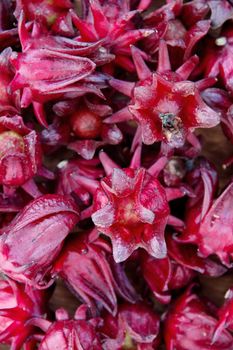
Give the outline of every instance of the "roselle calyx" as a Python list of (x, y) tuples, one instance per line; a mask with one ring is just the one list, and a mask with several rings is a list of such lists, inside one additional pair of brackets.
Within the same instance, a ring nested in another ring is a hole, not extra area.
[(113, 246), (113, 255), (116, 262), (124, 261), (131, 255), (134, 250), (140, 247), (144, 248), (152, 255), (158, 258), (163, 258), (166, 254), (166, 246), (163, 235), (164, 230), (168, 219), (169, 211), (165, 192), (162, 186), (156, 178), (151, 175), (143, 168), (136, 170), (128, 168), (124, 169), (113, 169), (113, 173), (101, 181), (101, 186), (96, 192), (94, 199), (94, 212), (92, 215), (92, 220), (100, 232), (110, 236)]
[(12, 49), (9, 47), (7, 48), (1, 52), (0, 57), (0, 86), (1, 90), (0, 103), (0, 114), (3, 115), (8, 113), (13, 115), (17, 113), (18, 112), (20, 108), (19, 107), (19, 94), (17, 91), (13, 92), (9, 90), (9, 85), (14, 76), (14, 73), (13, 68), (10, 62), (10, 58), (12, 54)]
[(0, 183), (9, 186), (20, 186), (33, 177), (41, 166), (42, 159), (41, 158), (41, 149), (37, 133), (25, 126), (21, 117), (17, 116), (9, 117), (3, 115), (0, 119)]
[(233, 90), (233, 74), (231, 60), (232, 60), (233, 40), (233, 31), (231, 26), (226, 26), (221, 32), (217, 38), (207, 38), (206, 40), (205, 49), (203, 53), (203, 56), (200, 62), (200, 66), (198, 68), (198, 73), (201, 72), (204, 76), (209, 77), (219, 77), (225, 88), (227, 90), (232, 94)]
[(112, 315), (106, 314), (104, 318), (104, 323), (101, 332), (108, 338), (104, 341), (103, 348), (105, 350), (131, 349), (142, 350), (149, 350), (156, 349), (160, 342), (159, 335), (160, 324), (158, 315), (148, 305), (141, 303), (132, 305), (128, 304), (121, 305), (117, 314), (114, 318)]
[(196, 128), (207, 128), (212, 127), (218, 124), (220, 120), (219, 115), (204, 102), (202, 98), (199, 90), (213, 84), (215, 80), (201, 81), (197, 83), (187, 80), (189, 76), (199, 61), (196, 55), (192, 57), (174, 72), (171, 69), (166, 43), (161, 40), (160, 47), (160, 51), (158, 66), (155, 73), (151, 72), (145, 63), (141, 54), (136, 48), (132, 48), (132, 53), (137, 72), (139, 79), (138, 83), (133, 83), (116, 80), (110, 80), (110, 85), (131, 98), (128, 106), (109, 117), (105, 122), (122, 122), (128, 120), (135, 120), (138, 124), (141, 130), (143, 143), (150, 145), (161, 140), (171, 147), (175, 148), (183, 146), (188, 135), (191, 132)]
[(58, 274), (66, 283), (71, 289), (73, 293), (90, 307), (96, 307), (100, 309), (104, 307), (109, 312), (116, 315), (117, 309), (117, 295), (120, 296), (129, 302), (135, 302), (138, 298), (124, 271), (123, 266), (114, 262), (111, 256), (111, 247), (107, 242), (100, 238), (94, 241), (88, 241), (87, 235), (79, 234), (79, 237), (71, 239), (64, 247), (53, 268), (53, 274)]
[[(222, 263), (226, 266), (231, 266), (233, 253), (232, 250), (232, 238), (233, 232), (232, 227), (232, 213), (230, 209), (232, 204), (233, 196), (233, 183), (230, 183), (221, 195), (213, 201), (210, 200), (205, 209), (205, 215), (203, 216), (197, 206), (192, 208), (187, 216), (186, 224), (187, 223), (186, 228), (180, 238), (182, 241), (194, 243), (198, 246), (201, 256), (207, 257), (213, 254), (217, 255)], [(200, 202), (198, 206), (200, 207)]]
[(99, 318), (91, 318), (88, 315), (88, 309), (85, 305), (81, 305), (77, 310), (74, 316), (74, 319), (70, 319), (68, 314), (66, 310), (62, 308), (56, 311), (56, 319), (53, 323), (46, 320), (40, 319), (35, 319), (33, 323), (38, 327), (40, 327), (45, 333), (44, 337), (43, 337), (39, 346), (39, 350), (54, 350), (57, 345), (62, 349), (66, 349), (71, 348), (74, 350), (102, 350), (102, 348), (99, 335), (96, 328), (100, 325), (101, 321)]
[[(51, 268), (51, 264), (62, 248), (63, 241), (77, 222), (79, 218), (79, 214), (78, 209), (73, 201), (65, 196), (57, 195), (44, 195), (32, 201), (26, 206), (22, 210), (9, 225), (1, 229), (0, 244), (0, 266), (3, 273), (19, 282), (26, 282), (39, 288), (45, 287), (53, 281), (49, 275)], [(22, 250), (22, 243), (24, 248)], [(46, 279), (48, 276), (48, 282)]]
[(228, 350), (232, 349), (233, 340), (232, 336), (229, 332), (224, 331), (216, 342), (213, 342), (213, 336), (217, 321), (210, 307), (193, 292), (191, 286), (185, 293), (178, 298), (167, 313), (165, 323), (164, 333), (166, 348), (169, 350), (176, 348), (180, 350), (187, 350), (191, 348), (194, 350), (205, 349), (209, 348), (215, 350), (225, 349)]
[(184, 287), (194, 278), (195, 274), (192, 270), (176, 262), (176, 261), (169, 257), (162, 259), (157, 259), (145, 253), (141, 255), (140, 263), (142, 274), (146, 281), (149, 287), (153, 293), (156, 299), (160, 301), (161, 303), (166, 304), (171, 301), (171, 295), (173, 290), (178, 289)]
[(32, 287), (17, 283), (9, 279), (5, 279), (1, 278), (0, 283), (0, 340), (1, 344), (11, 344), (11, 348), (18, 350), (24, 345), (28, 344), (30, 337), (34, 335), (35, 329), (32, 325), (28, 324), (28, 321), (35, 317), (42, 317), (46, 313), (46, 309), (49, 293), (46, 291), (36, 290)]
[[(83, 19), (82, 19), (72, 11), (72, 17), (75, 27), (79, 30), (82, 40), (86, 42), (94, 42), (99, 40), (103, 40), (103, 50), (112, 54), (114, 59), (104, 69), (110, 74), (115, 71), (115, 66), (119, 66), (126, 70), (131, 72), (135, 70), (131, 57), (130, 45), (136, 44), (139, 41), (151, 34), (153, 30), (141, 28), (137, 28), (135, 17), (141, 13), (140, 9), (131, 10), (130, 5), (127, 1), (123, 0), (120, 4), (116, 1), (110, 1), (112, 2), (95, 0), (88, 3), (82, 0), (82, 5), (86, 8), (86, 12)], [(145, 10), (149, 5), (150, 1), (143, 6)]]

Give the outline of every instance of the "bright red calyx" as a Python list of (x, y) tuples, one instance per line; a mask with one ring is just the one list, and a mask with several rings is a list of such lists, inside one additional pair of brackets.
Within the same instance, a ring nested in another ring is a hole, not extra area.
[(205, 257), (215, 254), (220, 258), (221, 262), (227, 266), (230, 266), (233, 254), (232, 247), (232, 234), (233, 236), (232, 226), (233, 222), (232, 213), (230, 209), (232, 204), (233, 196), (233, 183), (231, 183), (225, 190), (212, 204), (211, 200), (206, 209), (206, 213), (204, 217), (201, 216), (200, 210), (196, 207), (192, 208), (187, 216), (187, 226), (184, 232), (181, 236), (181, 239), (187, 242), (191, 242), (197, 244), (201, 255)]
[[(46, 274), (51, 268), (50, 264), (58, 254), (61, 249), (63, 241), (73, 227), (78, 222), (79, 214), (77, 208), (71, 200), (59, 195), (45, 195), (29, 203), (15, 218), (10, 224), (1, 230), (0, 243), (0, 266), (2, 271), (14, 279), (20, 282), (24, 282), (41, 287), (46, 287), (47, 283), (51, 283), (50, 277), (48, 282), (46, 282)], [(24, 249), (20, 249), (23, 243)]]
[(159, 342), (159, 326), (160, 328), (159, 318), (157, 314), (151, 310), (149, 306), (142, 304), (137, 304), (133, 305), (127, 304), (123, 304), (115, 318), (110, 315), (106, 315), (104, 319), (104, 325), (101, 332), (108, 337), (104, 343), (104, 349), (108, 350), (129, 349), (148, 350), (157, 349)]
[[(130, 11), (130, 3), (124, 0), (120, 2), (116, 1), (100, 1), (96, 0), (87, 2), (87, 7), (85, 1), (81, 1), (86, 9), (86, 15), (84, 20), (79, 17), (73, 12), (72, 14), (73, 22), (77, 29), (79, 30), (81, 39), (86, 42), (92, 42), (100, 40), (103, 40), (103, 50), (115, 55), (113, 57), (115, 65), (117, 65), (131, 72), (135, 70), (134, 66), (131, 59), (131, 55), (130, 46), (145, 38), (153, 32), (154, 30), (137, 28), (136, 24), (137, 22), (137, 13), (139, 16), (140, 10), (140, 4), (138, 10)], [(110, 65), (106, 70), (111, 72), (115, 68), (111, 62)], [(142, 9), (144, 9), (149, 5), (150, 1), (146, 1)]]
[(133, 48), (132, 54), (139, 78), (139, 82), (135, 84), (111, 80), (110, 84), (118, 90), (132, 98), (127, 109), (116, 112), (113, 116), (108, 118), (106, 122), (117, 122), (134, 119), (141, 128), (142, 139), (145, 144), (150, 145), (159, 141), (163, 141), (171, 147), (179, 147), (183, 146), (188, 135), (191, 132), (196, 128), (207, 128), (212, 127), (218, 124), (220, 120), (219, 115), (204, 102), (199, 91), (215, 81), (202, 81), (195, 83), (187, 80), (196, 65), (198, 61), (197, 57), (192, 57), (174, 72), (172, 73), (166, 45), (162, 40), (160, 47), (160, 53), (158, 65), (156, 73), (151, 72), (144, 62), (140, 53), (137, 49)]
[(180, 350), (188, 350), (191, 348), (194, 350), (205, 349), (209, 348), (215, 350), (225, 349), (228, 350), (232, 349), (233, 339), (231, 334), (226, 331), (223, 332), (217, 341), (213, 343), (213, 336), (215, 328), (217, 324), (217, 319), (212, 314), (207, 305), (189, 288), (174, 304), (166, 316), (164, 332), (166, 347), (168, 350), (172, 350), (174, 347)]
[(35, 329), (32, 325), (28, 324), (28, 321), (35, 317), (41, 317), (46, 310), (46, 292), (42, 291), (37, 291), (30, 287), (19, 284), (9, 279), (1, 279), (0, 282), (0, 339), (1, 343), (11, 344), (11, 348), (20, 349), (22, 345), (27, 343), (29, 337), (35, 333)]
[(208, 38), (206, 41), (204, 55), (200, 63), (198, 71), (202, 71), (206, 77), (219, 77), (223, 83), (226, 89), (230, 91), (231, 95), (233, 92), (233, 74), (232, 65), (233, 39), (233, 31), (231, 27), (227, 27), (229, 28), (224, 29), (217, 38)]
[(126, 169), (113, 169), (113, 173), (101, 181), (101, 187), (97, 190), (94, 200), (94, 212), (92, 215), (92, 220), (100, 232), (102, 232), (110, 237), (113, 245), (113, 255), (116, 262), (124, 261), (131, 255), (134, 250), (140, 247), (144, 248), (152, 255), (158, 258), (163, 258), (166, 254), (166, 245), (164, 239), (164, 230), (168, 219), (169, 211), (165, 191), (157, 179), (149, 174), (143, 168), (136, 170), (128, 168)]
[(111, 248), (104, 240), (99, 239), (94, 242), (88, 242), (87, 238), (82, 236), (72, 240), (65, 246), (54, 267), (53, 271), (61, 276), (71, 288), (74, 293), (89, 306), (103, 307), (113, 314), (116, 314), (117, 308), (117, 301), (116, 294), (133, 303), (137, 298), (136, 293), (128, 280), (123, 268), (123, 266), (118, 265), (111, 259)]
[(40, 319), (33, 322), (42, 329), (46, 333), (39, 346), (39, 350), (54, 350), (57, 345), (62, 349), (66, 349), (70, 348), (74, 350), (102, 350), (102, 348), (99, 336), (96, 330), (96, 326), (101, 322), (96, 318), (88, 319), (86, 314), (87, 314), (88, 309), (83, 305), (77, 309), (74, 319), (69, 319), (68, 313), (63, 309), (58, 309), (56, 312), (56, 321), (52, 323)]
[(25, 126), (21, 117), (19, 116), (10, 117), (2, 116), (0, 119), (0, 183), (4, 185), (18, 186), (22, 185), (36, 174), (41, 165), (41, 149), (37, 133), (33, 130), (31, 130)]
[(0, 346), (8, 346), (15, 350), (233, 350), (233, 290), (231, 282), (233, 262), (233, 182), (232, 173), (233, 157), (231, 148), (233, 141), (233, 0), (0, 0), (0, 313)]

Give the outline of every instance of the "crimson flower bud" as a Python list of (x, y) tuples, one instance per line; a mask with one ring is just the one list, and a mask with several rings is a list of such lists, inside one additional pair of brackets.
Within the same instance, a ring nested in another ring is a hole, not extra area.
[(64, 247), (62, 252), (55, 264), (53, 272), (59, 274), (78, 297), (90, 306), (99, 306), (99, 308), (103, 307), (111, 313), (116, 314), (117, 310), (117, 299), (116, 294), (122, 297), (129, 302), (134, 302), (137, 300), (137, 296), (126, 275), (123, 268), (120, 264), (116, 264), (111, 257), (111, 247), (103, 239), (99, 239), (93, 242), (88, 242), (87, 236), (80, 236), (75, 239), (70, 240)]
[(213, 337), (215, 328), (217, 324), (217, 320), (211, 313), (208, 307), (197, 295), (192, 292), (190, 287), (173, 305), (166, 316), (164, 332), (165, 341), (166, 345), (166, 349), (171, 350), (175, 349), (184, 350), (189, 350), (191, 349), (196, 350), (205, 349), (222, 350), (220, 349), (228, 350), (232, 349), (233, 339), (230, 333), (223, 331), (221, 335), (215, 343), (213, 343)]
[(22, 345), (27, 343), (28, 338), (35, 332), (35, 328), (27, 322), (34, 317), (41, 317), (46, 311), (46, 302), (47, 294), (45, 291), (35, 290), (32, 287), (17, 283), (9, 279), (1, 279), (0, 282), (0, 341), (1, 343), (11, 344), (12, 348), (16, 349), (20, 349)]
[(74, 203), (69, 198), (59, 195), (44, 195), (30, 202), (15, 218), (9, 225), (1, 229), (0, 244), (0, 267), (2, 272), (20, 282), (26, 282), (41, 287), (46, 286), (45, 276), (51, 268), (50, 265), (61, 250), (62, 244), (69, 232), (77, 222), (79, 218), (79, 213)]
[(36, 174), (38, 169), (41, 165), (41, 149), (37, 133), (33, 130), (31, 130), (24, 125), (22, 118), (18, 116), (10, 117), (2, 116), (0, 119), (0, 183), (5, 185), (16, 186), (22, 185)]

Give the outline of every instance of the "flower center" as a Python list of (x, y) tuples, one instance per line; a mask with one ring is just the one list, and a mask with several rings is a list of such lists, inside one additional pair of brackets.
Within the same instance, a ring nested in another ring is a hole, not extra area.
[(119, 205), (118, 210), (118, 222), (124, 225), (133, 225), (139, 223), (140, 221), (138, 217), (136, 212), (133, 198), (129, 197), (125, 198), (122, 198)]
[(102, 127), (102, 122), (100, 117), (87, 109), (88, 108), (84, 108), (74, 113), (74, 114), (71, 118), (71, 126), (74, 132), (79, 138), (84, 139), (92, 139), (97, 137), (100, 136), (101, 131)]
[(124, 343), (122, 347), (122, 350), (136, 350), (137, 348), (135, 344), (135, 343), (131, 337), (128, 332), (126, 332), (125, 337)]
[(162, 126), (164, 134), (167, 140), (170, 141), (176, 134), (180, 134), (180, 130), (182, 125), (182, 122), (180, 118), (172, 113), (168, 113), (160, 113), (159, 116), (162, 122)]
[(24, 153), (24, 141), (22, 136), (13, 131), (6, 131), (1, 133), (0, 134), (0, 158), (2, 158), (5, 156), (12, 154), (20, 153)]

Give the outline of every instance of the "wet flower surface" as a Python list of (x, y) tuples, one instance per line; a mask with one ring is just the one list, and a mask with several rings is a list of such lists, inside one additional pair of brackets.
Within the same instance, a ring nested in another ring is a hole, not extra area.
[(232, 175), (233, 153), (233, 48), (233, 0), (1, 0), (0, 5), (0, 348), (7, 346), (12, 350), (233, 350), (233, 344), (233, 213), (233, 188)]

